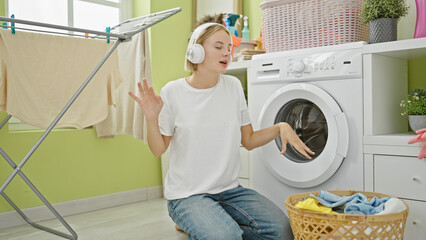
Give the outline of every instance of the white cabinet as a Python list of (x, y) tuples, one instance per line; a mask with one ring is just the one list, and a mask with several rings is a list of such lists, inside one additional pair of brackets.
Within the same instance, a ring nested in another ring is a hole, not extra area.
[[(251, 153), (243, 147), (241, 145), (240, 150), (240, 155), (242, 163), (242, 168), (239, 177), (239, 183), (243, 186), (249, 188), (253, 185), (251, 183), (252, 177), (251, 179), (252, 174), (251, 163)], [(234, 76), (238, 78), (241, 82), (245, 92), (247, 93), (247, 70), (251, 61), (239, 61), (237, 62), (232, 62), (228, 68), (227, 72), (225, 74)]]
[(408, 61), (414, 59), (426, 59), (426, 38), (421, 38), (376, 44), (366, 45), (363, 51), (364, 91), (364, 178), (365, 190), (383, 193), (398, 197), (404, 200), (409, 205), (409, 212), (405, 232), (405, 239), (423, 239), (426, 234), (426, 159), (418, 159), (418, 154), (424, 143), (408, 144), (409, 140), (415, 136), (414, 132), (409, 132), (407, 117), (401, 116), (401, 109), (399, 105), (402, 99), (405, 99), (408, 92)]
[(406, 240), (424, 239), (424, 236), (426, 236), (426, 209), (425, 202), (405, 199), (403, 200), (408, 204), (409, 208), (409, 214), (407, 219), (405, 232), (404, 236)]
[(382, 155), (374, 155), (374, 169), (375, 191), (382, 192), (395, 196), (404, 198), (421, 200), (422, 201), (426, 201), (426, 161), (413, 157)]
[(247, 94), (247, 74), (249, 66), (251, 61), (249, 60), (245, 60), (247, 61), (230, 62), (232, 63), (228, 66), (228, 68), (225, 74), (227, 75), (231, 75), (236, 77), (241, 81), (245, 94)]
[(378, 150), (378, 154), (367, 153), (365, 159), (367, 164), (372, 166), (371, 174), (367, 174), (366, 178), (372, 181), (371, 187), (365, 190), (388, 194), (403, 199), (409, 207), (409, 213), (406, 224), (404, 239), (422, 239), (426, 234), (426, 159), (420, 160), (416, 157), (398, 156), (384, 154), (384, 152)]

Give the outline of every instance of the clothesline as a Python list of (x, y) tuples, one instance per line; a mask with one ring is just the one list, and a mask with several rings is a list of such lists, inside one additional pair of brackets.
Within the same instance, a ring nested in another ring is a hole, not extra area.
[[(111, 28), (111, 32), (105, 32), (87, 29), (78, 28), (59, 25), (44, 23), (30, 21), (19, 19), (12, 18), (0, 17), (0, 21), (40, 27), (52, 29), (56, 29), (69, 31), (69, 33), (58, 32), (43, 30), (27, 28), (23, 28), (14, 26), (3, 25), (4, 28), (18, 29), (22, 29), (30, 31), (47, 33), (52, 34), (62, 34), (79, 37), (104, 38), (111, 38), (120, 39), (124, 41), (130, 40), (132, 36), (142, 31), (167, 18), (182, 10), (179, 8), (172, 9), (150, 14), (145, 16), (135, 18), (127, 20)], [(85, 34), (94, 34), (90, 36), (73, 33), (77, 32)]]
[[(94, 30), (71, 27), (59, 25), (44, 23), (30, 21), (19, 19), (12, 18), (0, 17), (0, 21), (17, 23), (25, 25), (41, 27), (51, 29), (60, 30), (64, 30), (72, 32), (86, 33), (108, 37), (113, 37), (119, 39), (125, 40), (131, 38), (132, 35), (128, 35), (98, 31)], [(31, 31), (36, 32), (41, 31), (38, 29), (28, 29)], [(6, 26), (4, 25), (3, 27), (14, 28), (18, 28), (15, 26)], [(146, 29), (145, 27), (142, 31)]]
[[(27, 31), (32, 32), (36, 32), (49, 34), (58, 35), (64, 35), (69, 36), (86, 38), (101, 39), (108, 39), (108, 37), (107, 36), (93, 35), (85, 35), (72, 33), (62, 32), (58, 32), (43, 30), (39, 29), (35, 30), (30, 28), (14, 27), (8, 26), (2, 26), (5, 28), (15, 29)], [(116, 40), (119, 38), (112, 37), (114, 38), (109, 38), (112, 40)]]

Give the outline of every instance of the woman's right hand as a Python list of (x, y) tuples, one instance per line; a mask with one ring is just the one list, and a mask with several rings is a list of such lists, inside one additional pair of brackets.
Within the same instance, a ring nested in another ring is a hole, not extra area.
[(141, 96), (141, 98), (137, 97), (132, 92), (128, 92), (129, 95), (140, 105), (145, 116), (147, 120), (152, 120), (157, 119), (164, 104), (160, 96), (156, 95), (152, 87), (153, 86), (148, 87), (147, 79), (143, 79), (143, 88), (141, 82), (140, 83), (139, 81), (137, 85)]

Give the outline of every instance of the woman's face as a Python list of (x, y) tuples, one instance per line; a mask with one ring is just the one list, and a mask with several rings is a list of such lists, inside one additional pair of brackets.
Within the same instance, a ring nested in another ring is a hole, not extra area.
[(223, 30), (219, 30), (207, 38), (203, 44), (205, 51), (205, 59), (198, 67), (206, 68), (210, 70), (218, 73), (222, 73), (226, 72), (227, 67), (230, 61), (231, 42), (229, 34)]

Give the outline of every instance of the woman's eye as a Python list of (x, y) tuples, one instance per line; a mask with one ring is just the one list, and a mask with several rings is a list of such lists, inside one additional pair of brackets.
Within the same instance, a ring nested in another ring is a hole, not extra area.
[(221, 50), (220, 49), (222, 48), (218, 46), (214, 48)]

